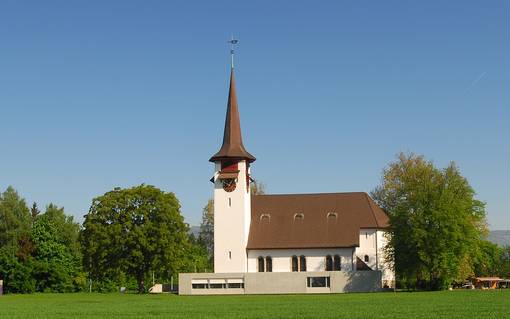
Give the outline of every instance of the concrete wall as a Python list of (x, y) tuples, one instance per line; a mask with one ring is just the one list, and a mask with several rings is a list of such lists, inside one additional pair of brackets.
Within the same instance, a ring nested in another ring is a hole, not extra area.
[(229, 193), (224, 190), (222, 182), (218, 179), (218, 174), (221, 169), (221, 162), (215, 163), (214, 188), (214, 271), (217, 273), (239, 273), (247, 271), (247, 259), (246, 248), (248, 237), (251, 218), (251, 196), (247, 186), (246, 165), (248, 164), (243, 160), (238, 163), (239, 173), (235, 190)]
[(283, 249), (261, 250), (252, 250), (248, 251), (248, 272), (258, 272), (258, 256), (266, 257), (269, 256), (272, 258), (273, 268), (273, 272), (292, 272), (291, 261), (292, 256), (299, 256), (303, 255), (306, 257), (307, 269), (308, 272), (319, 271), (325, 271), (326, 269), (325, 261), (327, 255), (337, 255), (341, 256), (341, 269), (344, 271), (352, 271), (352, 258), (353, 252), (352, 248), (340, 248), (336, 249)]
[[(358, 292), (372, 292), (381, 290), (381, 271), (337, 271), (335, 272), (303, 272), (271, 273), (246, 273), (212, 274), (208, 273), (192, 274), (179, 274), (179, 294), (184, 295), (205, 295), (248, 294), (294, 294), (317, 293), (335, 293)], [(192, 289), (192, 282), (203, 282), (208, 281), (212, 282), (227, 281), (230, 279), (237, 281), (241, 279), (244, 283), (244, 288), (195, 289)], [(329, 277), (330, 283), (330, 287), (323, 288), (307, 287), (307, 277)]]

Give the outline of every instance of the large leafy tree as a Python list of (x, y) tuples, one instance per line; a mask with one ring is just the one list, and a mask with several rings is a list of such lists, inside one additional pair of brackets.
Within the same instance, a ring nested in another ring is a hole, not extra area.
[(136, 279), (139, 293), (144, 292), (146, 279), (153, 272), (157, 273), (160, 279), (166, 274), (174, 273), (185, 266), (185, 256), (189, 249), (188, 228), (180, 212), (180, 204), (173, 193), (164, 192), (154, 187), (142, 184), (136, 187), (125, 189), (117, 188), (103, 195), (93, 199), (89, 213), (85, 217), (82, 233), (82, 244), (84, 256), (84, 265), (90, 272), (93, 278), (100, 280), (104, 278), (105, 274), (123, 273)]
[(31, 220), (29, 210), (24, 199), (20, 197), (18, 193), (13, 187), (9, 186), (4, 192), (0, 194), (0, 279), (4, 279), (4, 287), (6, 292), (27, 293), (35, 291), (35, 281), (32, 276), (32, 271), (31, 254), (33, 250), (33, 246), (30, 236), (30, 232)]
[(398, 278), (405, 283), (431, 289), (444, 289), (453, 281), (473, 273), (474, 260), (479, 251), (479, 244), (486, 231), (484, 204), (475, 198), (475, 192), (453, 162), (444, 169), (439, 169), (422, 156), (402, 153), (384, 170), (382, 184), (373, 191), (372, 195), (379, 205), (389, 213), (390, 219), (388, 257), (393, 261)]

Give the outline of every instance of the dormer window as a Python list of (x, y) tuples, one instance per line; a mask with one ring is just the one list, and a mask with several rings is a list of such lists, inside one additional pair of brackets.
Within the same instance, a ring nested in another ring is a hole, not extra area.
[(338, 216), (339, 215), (335, 212), (331, 212), (327, 213), (327, 219), (330, 220), (336, 220)]
[(294, 221), (303, 221), (304, 219), (304, 214), (302, 213), (296, 213), (294, 216)]
[(269, 222), (271, 217), (270, 214), (266, 213), (262, 214), (260, 216), (260, 221), (267, 221)]

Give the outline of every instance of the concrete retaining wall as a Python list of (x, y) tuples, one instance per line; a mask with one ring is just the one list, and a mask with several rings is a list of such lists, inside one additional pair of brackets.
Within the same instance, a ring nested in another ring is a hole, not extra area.
[[(332, 272), (314, 272), (260, 273), (225, 273), (221, 274), (205, 273), (199, 273), (195, 274), (191, 273), (179, 275), (179, 295), (200, 295), (253, 294), (291, 294), (324, 293), (367, 292), (381, 291), (382, 273), (379, 271), (356, 271), (352, 272), (340, 271), (334, 271)], [(308, 277), (327, 277), (329, 282), (329, 287), (308, 287), (307, 283)], [(228, 281), (237, 282), (244, 282), (243, 287), (229, 288)], [(222, 288), (202, 288), (209, 287), (208, 282), (215, 283), (225, 282)], [(200, 289), (191, 288), (193, 283), (199, 283)]]

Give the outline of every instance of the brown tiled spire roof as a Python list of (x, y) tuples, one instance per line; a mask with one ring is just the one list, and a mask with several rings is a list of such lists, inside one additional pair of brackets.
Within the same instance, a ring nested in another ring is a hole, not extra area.
[(243, 159), (249, 162), (253, 162), (257, 159), (247, 151), (243, 145), (242, 138), (239, 113), (235, 86), (234, 71), (232, 67), (230, 78), (230, 84), (228, 101), (224, 132), (223, 143), (219, 151), (209, 159), (213, 162), (224, 159)]

